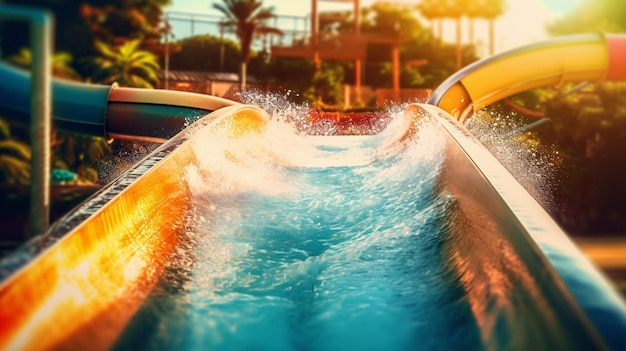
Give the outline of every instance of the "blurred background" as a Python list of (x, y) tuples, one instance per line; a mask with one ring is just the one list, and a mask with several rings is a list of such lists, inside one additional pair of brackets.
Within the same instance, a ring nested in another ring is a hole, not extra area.
[[(188, 0), (4, 0), (9, 4), (46, 7), (55, 15), (53, 74), (56, 78), (96, 84), (113, 84), (150, 89), (171, 89), (215, 95), (245, 102), (245, 92), (253, 90), (281, 95), (294, 104), (321, 111), (338, 113), (378, 111), (411, 102), (426, 102), (433, 89), (458, 70), (482, 58), (558, 36), (585, 33), (626, 33), (626, 2), (619, 0), (424, 0), (420, 1), (330, 0), (308, 1), (256, 0), (252, 1)], [(465, 125), (487, 146), (598, 265), (611, 277), (617, 286), (626, 291), (626, 83), (590, 82), (582, 84), (563, 84), (525, 92), (476, 112)], [(154, 143), (117, 140), (53, 130), (52, 138), (52, 220), (59, 218), (156, 147)], [(27, 240), (31, 149), (27, 123), (16, 121), (0, 110), (0, 256)], [(0, 59), (17, 67), (28, 68), (32, 61), (26, 24), (4, 20), (0, 25)], [(250, 23), (247, 35), (236, 28), (242, 22)], [(249, 4), (243, 11), (234, 11), (236, 3)]]

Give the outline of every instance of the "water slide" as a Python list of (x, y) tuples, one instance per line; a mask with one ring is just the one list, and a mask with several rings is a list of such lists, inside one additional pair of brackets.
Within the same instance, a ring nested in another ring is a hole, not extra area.
[[(88, 85), (65, 80), (54, 80), (52, 84), (52, 93), (54, 97), (52, 104), (53, 117), (55, 128), (69, 132), (121, 138), (143, 139), (163, 142), (206, 114), (226, 106), (237, 104), (233, 101), (213, 96), (166, 90), (150, 90), (113, 86), (95, 85)], [(2, 97), (0, 101), (0, 112), (2, 116), (19, 122), (28, 121), (30, 110), (30, 76), (28, 72), (0, 62), (0, 93)]]
[(440, 107), (462, 122), (474, 111), (517, 93), (543, 86), (557, 86), (565, 82), (577, 82), (622, 81), (626, 80), (626, 67), (623, 63), (626, 48), (623, 35), (607, 35), (591, 34), (558, 38), (505, 52), (473, 63), (450, 77), (437, 88), (428, 102)]
[[(625, 38), (593, 35), (564, 38), (525, 47), (479, 61), (449, 78), (435, 92), (428, 104), (411, 104), (380, 133), (369, 136), (303, 136), (278, 123), (261, 108), (195, 94), (54, 83), (54, 119), (61, 128), (167, 142), (56, 223), (47, 233), (2, 262), (0, 292), (0, 349), (228, 349), (233, 348), (312, 349), (448, 348), (495, 349), (625, 349), (626, 311), (622, 298), (516, 179), (458, 122), (474, 110), (522, 90), (563, 81), (625, 80), (626, 74), (618, 59), (626, 56)], [(28, 75), (0, 65), (0, 110), (18, 118), (26, 113)]]

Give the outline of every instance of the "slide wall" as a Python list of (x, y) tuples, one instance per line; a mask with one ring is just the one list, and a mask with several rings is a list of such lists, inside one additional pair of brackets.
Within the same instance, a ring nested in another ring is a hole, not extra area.
[(456, 73), (445, 81), (435, 90), (428, 103), (438, 106), (456, 118), (462, 121), (473, 111), (520, 92), (544, 86), (557, 86), (564, 82), (577, 82), (626, 81), (626, 67), (623, 63), (626, 56), (626, 35), (612, 35), (591, 34), (558, 38), (523, 47), (477, 61)]

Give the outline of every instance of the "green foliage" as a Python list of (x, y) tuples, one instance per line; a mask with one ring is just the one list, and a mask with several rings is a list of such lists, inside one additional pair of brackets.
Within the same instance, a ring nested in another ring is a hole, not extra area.
[(407, 6), (396, 5), (389, 3), (382, 2), (373, 4), (371, 8), (367, 10), (367, 16), (364, 16), (361, 26), (363, 33), (373, 33), (385, 35), (392, 37), (416, 38), (421, 36), (425, 29), (416, 17), (414, 12)]
[[(298, 103), (312, 102), (318, 99), (312, 89), (314, 77), (316, 72), (315, 66), (312, 59), (281, 57), (273, 60), (269, 63), (267, 74), (266, 81), (279, 91), (284, 93), (291, 101)], [(290, 92), (297, 92), (293, 94)]]
[(345, 75), (344, 67), (341, 63), (335, 62), (323, 62), (320, 71), (316, 72), (315, 66), (312, 60), (300, 58), (290, 58), (282, 57), (271, 61), (268, 65), (266, 75), (267, 82), (281, 92), (291, 101), (297, 103), (312, 103), (318, 106), (337, 105), (343, 101), (343, 97), (341, 86), (343, 84)]
[(460, 1), (460, 5), (462, 5), (463, 13), (466, 16), (470, 18), (474, 18), (495, 19), (501, 16), (507, 9), (507, 5), (505, 1), (501, 0), (473, 0), (469, 1)]
[(55, 136), (52, 161), (52, 168), (77, 172), (80, 182), (97, 183), (99, 178), (96, 169), (97, 163), (112, 153), (111, 148), (104, 138), (77, 134), (63, 133), (57, 132)]
[(111, 43), (115, 43), (119, 39), (125, 40), (130, 39), (140, 39), (145, 40), (158, 39), (163, 32), (162, 21), (162, 8), (166, 5), (170, 4), (171, 0), (93, 0), (89, 1), (83, 1), (79, 8), (80, 13), (84, 22), (91, 30), (95, 40), (103, 41)]
[[(55, 15), (55, 41), (54, 46), (57, 51), (70, 53), (74, 59), (71, 66), (82, 76), (89, 79), (90, 69), (81, 65), (85, 59), (92, 56), (96, 53), (94, 44), (97, 40), (111, 45), (117, 45), (130, 39), (140, 39), (144, 49), (157, 53), (162, 53), (162, 46), (158, 41), (167, 28), (162, 19), (162, 10), (163, 6), (170, 4), (172, 0), (88, 0), (80, 1), (70, 0), (62, 1), (40, 0), (5, 0), (6, 3), (37, 6), (49, 9)], [(16, 54), (21, 48), (29, 46), (28, 29), (25, 23), (4, 21), (0, 23), (1, 52), (7, 55)], [(2, 35), (9, 32), (11, 35)]]
[(26, 144), (20, 141), (12, 139), (6, 139), (4, 140), (0, 140), (0, 153), (19, 159), (27, 161), (31, 159), (31, 152), (30, 147)]
[(626, 32), (626, 2), (619, 0), (582, 0), (581, 4), (572, 12), (560, 18), (548, 25), (548, 31), (554, 35), (561, 35), (594, 32), (622, 33)]
[(426, 0), (422, 0), (416, 7), (426, 19), (455, 18), (466, 16), (472, 18), (477, 18), (494, 19), (502, 15), (507, 8), (505, 1), (501, 0)]
[(8, 155), (0, 153), (0, 184), (27, 186), (30, 184), (30, 162)]
[(336, 105), (341, 103), (343, 99), (341, 84), (343, 83), (344, 73), (343, 69), (340, 65), (324, 62), (320, 71), (314, 76), (313, 83), (313, 89), (308, 91), (309, 97), (312, 101), (314, 97), (316, 97), (315, 102), (322, 103), (329, 105)]
[(10, 124), (2, 119), (0, 119), (0, 128), (2, 136), (0, 139), (0, 184), (27, 186), (30, 182), (30, 170), (31, 150), (29, 145), (13, 137)]
[[(52, 157), (51, 164), (52, 168), (71, 171), (78, 174), (80, 182), (94, 183), (98, 182), (98, 174), (95, 170), (96, 164), (111, 153), (111, 148), (104, 138), (84, 135), (55, 132), (52, 138)], [(27, 140), (23, 141), (14, 135), (13, 130), (15, 126), (0, 118), (0, 184), (15, 186), (26, 186), (30, 185), (31, 148)]]
[(2, 119), (0, 119), (0, 140), (4, 140), (12, 138), (11, 137), (11, 129), (10, 124), (6, 121)]
[[(369, 34), (378, 35), (383, 34), (391, 38), (403, 39), (400, 49), (400, 60), (402, 65), (400, 75), (401, 88), (433, 88), (439, 84), (456, 71), (456, 54), (454, 45), (434, 40), (429, 30), (423, 26), (413, 7), (400, 5), (384, 2), (377, 2), (373, 6), (362, 9), (362, 31), (365, 35)], [(370, 85), (376, 88), (381, 87), (391, 87), (392, 82), (391, 69), (391, 44), (369, 43), (367, 49), (367, 59), (364, 65), (364, 84)], [(324, 26), (339, 32), (352, 32), (354, 17), (348, 12), (328, 14), (323, 22)], [(472, 46), (468, 45), (460, 47), (463, 62), (470, 63), (477, 59)], [(346, 73), (345, 77), (347, 82), (354, 82), (351, 69), (344, 65)], [(441, 7), (443, 2), (436, 2), (437, 6)]]
[[(81, 80), (81, 77), (72, 67), (73, 56), (67, 52), (57, 52), (52, 55), (51, 61), (52, 73), (54, 77), (72, 80)], [(8, 57), (7, 61), (26, 69), (30, 68), (32, 64), (32, 53), (29, 48), (23, 47), (15, 54)]]
[[(511, 131), (536, 121), (539, 116), (533, 117), (525, 110), (531, 110), (535, 114), (542, 113), (549, 121), (514, 137), (525, 143), (531, 155), (549, 160), (549, 169), (515, 176), (523, 182), (533, 177), (535, 173), (541, 173), (541, 183), (550, 182), (550, 186), (542, 188), (538, 198), (547, 197), (552, 205), (545, 207), (566, 231), (574, 236), (623, 235), (626, 223), (626, 163), (622, 162), (626, 151), (626, 82), (603, 82), (594, 84), (582, 84), (564, 83), (556, 87), (548, 87), (527, 91), (509, 98), (513, 103), (521, 108), (511, 108), (511, 104), (500, 102), (489, 107), (490, 113), (475, 114), (472, 120), (478, 116), (488, 126), (490, 135), (486, 145), (499, 137), (492, 134), (506, 124)], [(507, 147), (508, 153), (514, 155), (524, 154), (524, 149)], [(512, 165), (523, 168), (533, 168), (532, 164), (525, 161), (523, 165)], [(474, 125), (481, 122), (472, 121)]]
[(425, 79), (419, 71), (418, 69), (410, 67), (403, 67), (401, 71), (401, 80), (400, 85), (407, 88), (415, 88), (424, 87)]
[(140, 40), (131, 40), (117, 47), (113, 47), (103, 42), (96, 42), (95, 46), (99, 55), (90, 58), (88, 62), (93, 69), (93, 78), (95, 82), (107, 84), (117, 83), (122, 86), (142, 88), (153, 88), (158, 79), (156, 73), (159, 68), (156, 56), (150, 52), (139, 49)]
[[(404, 88), (417, 88), (424, 87), (424, 84), (426, 81), (425, 77), (421, 74), (419, 69), (410, 67), (402, 66), (400, 72), (400, 86)], [(378, 77), (376, 77), (377, 82), (377, 86), (384, 88), (392, 88), (392, 64), (389, 62), (384, 62), (379, 65), (380, 68)]]
[[(239, 56), (240, 50), (239, 45), (231, 39), (225, 39), (222, 41), (219, 37), (206, 34), (202, 35), (198, 35), (180, 40), (176, 44), (182, 49), (178, 52), (170, 55), (170, 69), (175, 70), (203, 71), (212, 72), (224, 71), (229, 72), (238, 72), (238, 65), (237, 61), (231, 58)], [(220, 67), (220, 59), (222, 46), (224, 50), (224, 58), (223, 67)]]
[(539, 141), (544, 144), (554, 144), (558, 151), (561, 159), (558, 176), (553, 196), (560, 207), (554, 214), (568, 231), (574, 235), (583, 235), (621, 233), (626, 226), (626, 181), (626, 165), (621, 161), (626, 153), (626, 82), (605, 82), (576, 89), (573, 84), (564, 84), (557, 88), (543, 88), (524, 93), (514, 98), (518, 103), (524, 102), (527, 108), (543, 111), (550, 122), (534, 131)]
[(456, 70), (471, 62), (464, 59), (464, 49), (460, 40), (461, 32), (461, 18), (467, 17), (471, 32), (473, 33), (474, 20), (480, 18), (485, 19), (489, 21), (489, 40), (490, 51), (493, 51), (493, 45), (495, 33), (494, 24), (495, 19), (503, 14), (507, 8), (504, 0), (447, 0), (443, 1), (433, 0), (422, 0), (416, 7), (424, 17), (433, 22), (438, 21), (441, 25), (441, 20), (447, 18), (455, 20), (456, 24), (457, 37), (456, 48)]

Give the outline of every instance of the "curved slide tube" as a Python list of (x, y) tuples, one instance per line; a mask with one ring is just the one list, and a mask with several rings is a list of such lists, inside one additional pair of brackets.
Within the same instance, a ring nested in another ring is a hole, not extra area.
[[(125, 138), (142, 139), (164, 141), (172, 137), (194, 121), (211, 112), (226, 106), (237, 105), (234, 101), (207, 95), (167, 90), (127, 88), (123, 87), (87, 84), (55, 79), (52, 83), (53, 106), (52, 110), (55, 127), (69, 132)], [(0, 62), (0, 115), (18, 121), (28, 121), (30, 102), (30, 74), (23, 70), (14, 68)]]
[(588, 81), (626, 81), (626, 67), (623, 63), (626, 56), (626, 35), (609, 35), (593, 34), (564, 37), (522, 47), (480, 60), (466, 67), (450, 77), (435, 90), (428, 103), (438, 106), (456, 118), (462, 121), (472, 112), (497, 101), (523, 91), (544, 86), (557, 85), (567, 81), (575, 82)]

